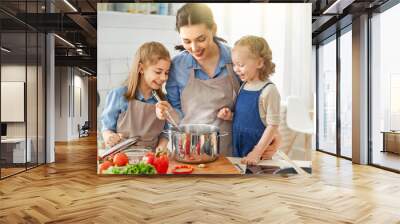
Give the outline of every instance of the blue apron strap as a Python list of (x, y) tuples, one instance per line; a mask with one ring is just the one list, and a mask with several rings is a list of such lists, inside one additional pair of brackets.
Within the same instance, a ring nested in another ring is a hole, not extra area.
[(245, 82), (243, 82), (239, 89), (238, 94), (239, 94), (242, 89), (247, 82), (246, 80)]

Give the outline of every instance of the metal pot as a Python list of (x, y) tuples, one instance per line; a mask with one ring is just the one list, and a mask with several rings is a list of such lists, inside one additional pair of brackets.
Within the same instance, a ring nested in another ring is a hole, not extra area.
[(220, 150), (219, 151), (220, 140), (219, 138), (227, 134), (220, 135), (219, 131), (220, 131), (219, 127), (211, 125), (201, 124), (189, 124), (179, 126), (179, 130), (172, 128), (170, 131), (170, 137), (172, 148), (170, 151), (171, 156), (177, 161), (185, 163), (197, 164), (210, 162), (214, 161), (218, 158)]

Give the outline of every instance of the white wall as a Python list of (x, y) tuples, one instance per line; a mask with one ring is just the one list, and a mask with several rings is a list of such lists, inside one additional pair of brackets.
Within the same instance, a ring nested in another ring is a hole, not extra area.
[(55, 127), (55, 141), (65, 141), (68, 139), (67, 136), (68, 128), (67, 124), (68, 112), (68, 98), (69, 100), (68, 91), (69, 82), (68, 71), (68, 67), (56, 67), (55, 70)]
[[(28, 74), (36, 73), (36, 67), (30, 66), (25, 67), (25, 65), (10, 64), (8, 65), (2, 65), (1, 68), (1, 80), (4, 81), (12, 81), (25, 82), (26, 84), (25, 75), (26, 77), (26, 72), (28, 72)], [(26, 122), (7, 122), (7, 136), (10, 137), (25, 137), (25, 130)], [(36, 97), (36, 89), (35, 92), (30, 94), (28, 91), (27, 95), (28, 97), (27, 101), (30, 102), (32, 101), (31, 97)], [(31, 114), (27, 114), (29, 123), (32, 119)], [(9, 108), (1, 108), (1, 110), (6, 110)], [(32, 128), (32, 124), (27, 127)], [(35, 122), (36, 120), (36, 113), (35, 115)]]
[[(26, 88), (26, 99), (23, 103), (26, 101), (26, 108), (23, 104), (20, 112), (21, 112), (27, 116), (25, 121), (21, 122), (7, 122), (7, 137), (12, 138), (24, 138), (25, 134), (29, 140), (31, 149), (32, 161), (36, 162), (37, 154), (38, 153), (39, 163), (44, 163), (44, 152), (45, 148), (44, 135), (45, 134), (44, 127), (45, 123), (43, 109), (44, 111), (44, 94), (45, 90), (43, 89), (44, 83), (42, 69), (39, 65), (38, 67), (29, 65), (27, 66), (19, 64), (3, 64), (1, 67), (1, 81), (20, 82), (25, 82)], [(13, 113), (13, 108), (7, 107), (2, 107), (1, 110), (9, 113)], [(2, 95), (2, 98), (8, 96)]]
[[(14, 64), (16, 65), (2, 65), (1, 68), (1, 80), (4, 81), (19, 81), (26, 82), (25, 78), (26, 70), (27, 68), (29, 72), (33, 68), (28, 66), (26, 69), (25, 65), (20, 65)], [(7, 136), (10, 137), (25, 137), (25, 122), (9, 122), (11, 123), (7, 123)], [(1, 108), (1, 110), (5, 110), (8, 108)]]
[[(55, 86), (56, 86), (55, 91), (55, 141), (67, 141), (78, 138), (78, 124), (83, 125), (88, 119), (88, 78), (77, 69), (69, 67), (56, 67)], [(79, 93), (75, 90), (80, 89), (81, 98), (80, 96), (81, 103), (76, 100), (79, 100)], [(79, 113), (79, 104), (81, 104), (82, 114)]]
[[(100, 97), (100, 104), (98, 108), (98, 120), (99, 122), (106, 95), (110, 89), (121, 86), (128, 76), (128, 74), (134, 54), (140, 45), (149, 41), (158, 41), (163, 43), (169, 51), (172, 57), (176, 54), (174, 46), (181, 42), (175, 29), (175, 16), (133, 14), (118, 12), (99, 11), (97, 17), (98, 21), (97, 24), (97, 47), (98, 51), (97, 56), (97, 87)], [(98, 129), (102, 127), (98, 121)]]

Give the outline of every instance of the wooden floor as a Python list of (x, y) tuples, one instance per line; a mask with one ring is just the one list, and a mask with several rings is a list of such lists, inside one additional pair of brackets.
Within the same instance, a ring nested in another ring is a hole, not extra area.
[(400, 175), (368, 166), (351, 165), (351, 162), (321, 153), (315, 153), (313, 165), (313, 176), (308, 178), (294, 177), (287, 178), (275, 176), (237, 177), (170, 177), (160, 178), (115, 176), (111, 177), (100, 177), (96, 175), (96, 146), (95, 137), (67, 144), (57, 144), (56, 163), (39, 167), (0, 181), (0, 223), (146, 223), (354, 223), (400, 223)]
[(1, 176), (2, 178), (18, 173), (26, 170), (26, 168), (25, 167), (21, 168), (23, 167), (19, 167), (15, 168), (1, 168)]
[(376, 150), (378, 151), (374, 151), (373, 157), (372, 159), (374, 164), (380, 165), (386, 167), (397, 170), (400, 170), (400, 155), (390, 152), (383, 152)]
[(35, 164), (31, 163), (30, 165), (28, 162), (27, 167), (25, 167), (25, 164), (18, 164), (18, 166), (17, 167), (13, 167), (1, 168), (0, 173), (1, 171), (1, 178), (4, 178), (27, 170), (27, 169), (31, 169), (37, 167), (37, 166), (36, 162)]

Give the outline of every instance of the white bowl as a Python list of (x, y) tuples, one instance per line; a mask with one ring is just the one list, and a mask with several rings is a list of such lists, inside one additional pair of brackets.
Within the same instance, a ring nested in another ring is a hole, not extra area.
[(132, 164), (139, 163), (143, 158), (147, 152), (152, 151), (148, 149), (130, 149), (123, 152), (128, 156), (129, 162), (129, 164)]

